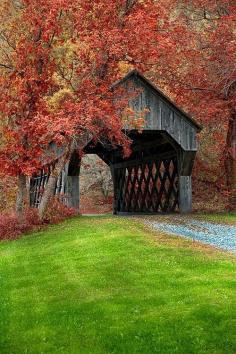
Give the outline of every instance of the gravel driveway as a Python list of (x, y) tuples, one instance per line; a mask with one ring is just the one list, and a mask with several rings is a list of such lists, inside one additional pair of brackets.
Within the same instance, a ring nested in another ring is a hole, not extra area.
[(231, 251), (236, 251), (236, 226), (226, 225), (219, 224), (213, 223), (191, 219), (183, 223), (179, 223), (174, 221), (170, 223), (171, 222), (162, 222), (150, 220), (145, 220), (145, 224), (157, 230), (161, 230), (170, 234), (177, 235), (181, 236), (207, 244), (226, 250)]

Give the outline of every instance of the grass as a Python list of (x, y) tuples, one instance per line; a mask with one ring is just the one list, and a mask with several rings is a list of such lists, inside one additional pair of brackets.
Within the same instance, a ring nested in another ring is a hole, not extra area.
[(147, 230), (136, 220), (110, 217), (79, 217), (49, 228), (42, 232), (27, 236), (15, 241), (0, 243), (0, 354), (17, 354), (59, 353), (68, 354), (133, 354), (137, 353), (144, 354), (176, 354), (223, 354), (236, 352), (236, 264), (234, 256), (184, 240), (159, 234)]
[[(185, 221), (189, 221), (189, 219), (194, 219), (215, 223), (227, 224), (232, 225), (236, 225), (236, 212), (224, 213), (208, 213), (194, 212), (190, 214), (177, 214), (179, 213), (171, 214), (166, 214), (146, 215), (145, 218), (148, 219), (158, 221), (177, 222), (184, 223)], [(137, 221), (140, 216), (142, 220), (143, 218), (144, 217), (142, 215), (134, 217)]]
[(230, 213), (216, 213), (208, 214), (210, 213), (205, 214), (203, 213), (197, 214), (193, 214), (193, 217), (195, 217), (206, 220), (212, 222), (224, 223), (236, 225), (236, 212), (232, 212)]

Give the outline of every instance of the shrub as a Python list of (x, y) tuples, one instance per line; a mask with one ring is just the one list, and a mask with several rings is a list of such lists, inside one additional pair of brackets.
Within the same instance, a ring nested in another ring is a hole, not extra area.
[(22, 234), (33, 230), (37, 230), (40, 229), (41, 225), (42, 225), (39, 219), (38, 215), (37, 210), (31, 208), (27, 210), (26, 211), (24, 217), (22, 220), (19, 219), (15, 212), (11, 211), (11, 212), (1, 214), (0, 217), (0, 239), (13, 239)]
[(55, 197), (53, 198), (52, 198), (48, 208), (45, 215), (44, 219), (44, 223), (57, 223), (67, 218), (69, 218), (74, 216), (77, 214), (76, 210), (67, 206), (63, 204)]
[(50, 206), (48, 209), (44, 221), (40, 221), (38, 214), (37, 209), (33, 208), (28, 208), (25, 212), (24, 217), (21, 221), (14, 211), (7, 212), (0, 214), (0, 240), (14, 239), (25, 233), (39, 230), (46, 224), (57, 223), (65, 219), (76, 215), (76, 211), (62, 204), (55, 198), (51, 202)]

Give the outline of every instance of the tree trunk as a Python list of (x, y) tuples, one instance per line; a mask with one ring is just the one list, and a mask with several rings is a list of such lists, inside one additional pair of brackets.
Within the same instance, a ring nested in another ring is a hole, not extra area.
[(236, 210), (236, 112), (234, 112), (231, 117), (228, 124), (228, 129), (226, 141), (225, 154), (225, 165), (226, 181), (229, 194), (229, 203), (230, 207), (232, 210)]
[(19, 218), (22, 219), (23, 219), (24, 213), (24, 209), (27, 199), (27, 186), (26, 188), (27, 183), (27, 179), (26, 175), (22, 174), (21, 173), (18, 177), (18, 190), (16, 202), (16, 212)]
[(44, 191), (39, 207), (38, 212), (39, 210), (39, 216), (40, 220), (43, 220), (46, 211), (51, 198), (54, 196), (54, 193), (57, 181), (58, 178), (68, 160), (70, 160), (71, 157), (74, 150), (76, 149), (80, 151), (86, 146), (91, 139), (90, 135), (86, 132), (85, 133), (82, 137), (80, 137), (79, 141), (72, 140), (72, 142), (68, 144), (63, 155), (59, 158), (57, 162), (55, 167), (51, 173), (47, 184)]
[(49, 177), (49, 179), (44, 191), (39, 207), (38, 211), (40, 220), (43, 220), (46, 211), (49, 203), (51, 199), (54, 195), (54, 193), (56, 186), (57, 181), (60, 174), (65, 166), (68, 156), (68, 155), (61, 157), (56, 164), (55, 168), (54, 168)]

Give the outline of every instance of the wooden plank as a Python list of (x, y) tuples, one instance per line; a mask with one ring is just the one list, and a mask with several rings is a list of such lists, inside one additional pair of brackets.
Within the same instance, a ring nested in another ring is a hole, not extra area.
[(150, 96), (150, 110), (151, 124), (150, 129), (155, 130), (160, 130), (161, 128), (161, 104), (160, 100), (156, 99), (158, 98), (150, 92), (149, 94)]
[(68, 188), (70, 196), (69, 202), (69, 206), (70, 206), (76, 209), (79, 209), (80, 201), (80, 195), (79, 180), (79, 176), (68, 176)]
[(190, 147), (189, 145), (190, 150), (195, 151), (197, 150), (197, 144), (196, 133), (195, 131), (191, 126), (189, 131), (190, 143)]
[(178, 154), (178, 164), (179, 174), (183, 176), (190, 176), (192, 173), (192, 171), (195, 159), (196, 153), (195, 151), (185, 151), (181, 149), (179, 149)]
[[(162, 92), (157, 88), (152, 85), (146, 78), (136, 77), (136, 82), (140, 83), (139, 84), (139, 87), (144, 87), (150, 92), (151, 92), (158, 98), (174, 112), (179, 115), (180, 115), (183, 120), (188, 123), (197, 131), (201, 130), (201, 127), (188, 115), (180, 108), (176, 106), (174, 102), (171, 101), (169, 97), (168, 97)], [(132, 77), (128, 79), (134, 82)]]
[(113, 214), (115, 215), (117, 214), (118, 206), (118, 198), (117, 187), (116, 183), (117, 179), (115, 174), (116, 172), (114, 168), (113, 169), (113, 165), (110, 165), (110, 169), (113, 183)]
[(146, 108), (150, 110), (146, 115), (146, 119), (145, 130), (162, 130), (167, 131), (176, 142), (181, 145), (183, 149), (188, 150), (197, 150), (196, 141), (196, 134), (198, 129), (183, 115), (173, 106), (157, 93), (142, 81), (136, 78), (130, 78), (130, 79), (136, 87), (143, 90), (135, 99), (133, 99), (132, 107), (136, 112), (140, 112)]
[(190, 213), (192, 210), (192, 187), (191, 176), (179, 176), (179, 208), (181, 213)]

